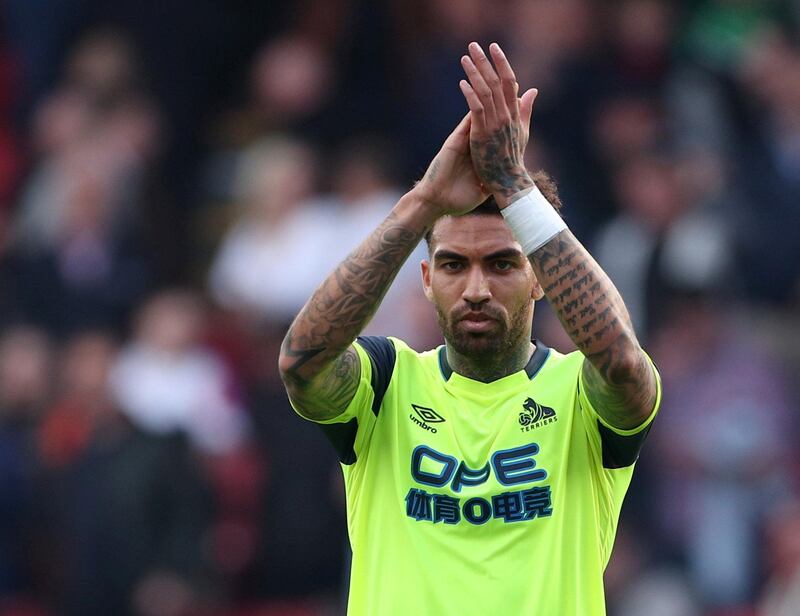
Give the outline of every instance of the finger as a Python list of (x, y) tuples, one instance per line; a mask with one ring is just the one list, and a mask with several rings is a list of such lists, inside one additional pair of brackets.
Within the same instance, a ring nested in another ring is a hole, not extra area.
[(461, 58), (461, 62), (472, 90), (478, 98), (485, 112), (485, 116), (490, 118), (496, 115), (493, 96), (491, 90), (485, 81), (470, 57), (465, 55)]
[(467, 144), (468, 142), (470, 130), (472, 113), (471, 111), (466, 114), (448, 137), (444, 144), (457, 147), (461, 144)]
[(471, 112), (468, 112), (462, 119), (457, 126), (453, 132), (453, 134), (462, 135), (468, 135), (469, 133), (471, 121)]
[(508, 115), (508, 109), (503, 92), (501, 81), (490, 61), (478, 43), (474, 42), (469, 44), (469, 54), (479, 73), (489, 88), (494, 102), (494, 107), (499, 115), (504, 117)]
[(485, 130), (485, 110), (480, 99), (467, 80), (461, 80), (459, 84), (461, 90), (467, 102), (470, 111), (471, 121), (471, 125), (480, 131)]
[(519, 106), (520, 104), (520, 118), (523, 125), (528, 131), (529, 129), (534, 102), (538, 95), (538, 89), (533, 88), (526, 91), (520, 99)]
[(519, 116), (519, 102), (517, 95), (519, 86), (514, 72), (508, 60), (500, 46), (496, 43), (492, 43), (489, 48), (495, 66), (500, 80), (505, 102), (513, 120), (516, 120)]

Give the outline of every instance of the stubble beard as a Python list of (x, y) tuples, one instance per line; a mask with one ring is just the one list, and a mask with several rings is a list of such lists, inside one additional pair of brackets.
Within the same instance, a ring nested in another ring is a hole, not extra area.
[(497, 362), (514, 350), (517, 345), (529, 343), (530, 314), (527, 305), (523, 305), (512, 315), (508, 326), (503, 320), (495, 320), (499, 327), (488, 332), (472, 333), (459, 328), (458, 321), (448, 318), (437, 305), (436, 309), (438, 322), (448, 347), (452, 348), (455, 352), (465, 357), (482, 362)]

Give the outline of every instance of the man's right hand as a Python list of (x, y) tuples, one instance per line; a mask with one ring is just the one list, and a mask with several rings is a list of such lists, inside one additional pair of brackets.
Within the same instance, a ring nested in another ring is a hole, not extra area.
[(436, 214), (436, 217), (447, 215), (457, 215), (469, 212), (485, 200), (488, 196), (474, 170), (470, 152), (470, 142), (471, 114), (468, 113), (446, 140), (441, 149), (429, 166), (423, 178), (417, 184), (412, 191), (420, 200), (429, 205)]

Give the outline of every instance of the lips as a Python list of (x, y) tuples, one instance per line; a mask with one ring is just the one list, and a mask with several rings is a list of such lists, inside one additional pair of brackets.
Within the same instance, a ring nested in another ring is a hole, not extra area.
[(463, 316), (460, 320), (476, 322), (482, 322), (486, 321), (493, 320), (491, 317), (484, 313), (480, 312), (470, 312)]
[(468, 312), (459, 318), (459, 322), (463, 328), (472, 333), (480, 333), (485, 332), (493, 328), (495, 319), (483, 312)]

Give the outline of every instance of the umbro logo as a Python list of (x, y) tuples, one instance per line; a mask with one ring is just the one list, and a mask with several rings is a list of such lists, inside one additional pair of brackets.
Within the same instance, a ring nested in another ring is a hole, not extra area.
[(428, 425), (432, 423), (441, 423), (446, 420), (437, 413), (437, 412), (430, 408), (417, 405), (412, 403), (412, 408), (414, 412), (409, 415), (409, 418), (416, 424), (422, 428), (432, 433), (436, 433), (438, 432), (437, 428)]
[(437, 413), (437, 412), (430, 408), (424, 407), (414, 404), (412, 404), (412, 408), (421, 419), (426, 422), (431, 423), (440, 423), (446, 420)]
[(526, 432), (547, 424), (557, 421), (556, 411), (550, 407), (544, 406), (538, 403), (531, 398), (527, 398), (523, 404), (523, 409), (519, 416), (519, 422), (521, 426), (521, 431)]

